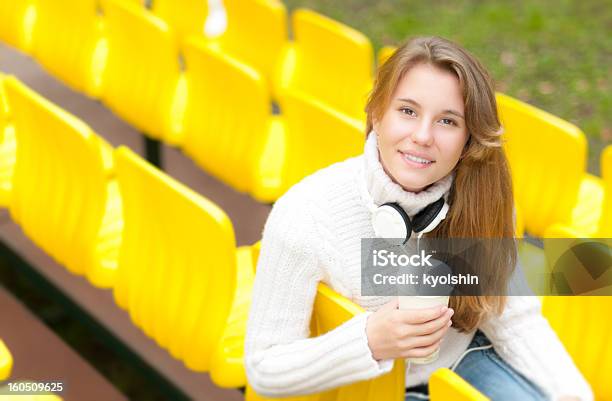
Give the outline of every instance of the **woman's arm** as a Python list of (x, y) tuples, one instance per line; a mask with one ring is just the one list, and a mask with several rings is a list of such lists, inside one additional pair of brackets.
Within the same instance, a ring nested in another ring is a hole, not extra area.
[(497, 353), (514, 368), (541, 388), (555, 401), (561, 400), (565, 396), (577, 397), (582, 401), (593, 401), (593, 395), (589, 385), (577, 368), (556, 334), (541, 313), (541, 304), (536, 296), (509, 296), (507, 302), (505, 310), (501, 316), (492, 317), (482, 324), (480, 328), (492, 342)]
[(308, 211), (307, 203), (291, 190), (275, 204), (264, 229), (261, 253), (259, 258), (247, 331), (245, 350), (246, 371), (250, 385), (260, 394), (266, 396), (285, 396), (318, 392), (352, 382), (372, 378), (390, 371), (393, 365), (393, 360), (378, 362), (373, 359), (366, 337), (366, 323), (369, 313), (359, 315), (320, 337), (309, 338), (309, 325), (318, 283), (323, 277), (317, 243), (324, 240), (317, 235), (314, 219)]

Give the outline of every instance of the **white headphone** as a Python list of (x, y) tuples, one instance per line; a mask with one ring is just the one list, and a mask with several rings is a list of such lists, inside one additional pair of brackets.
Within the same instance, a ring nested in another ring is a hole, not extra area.
[(428, 205), (411, 219), (401, 206), (396, 203), (387, 203), (377, 207), (364, 184), (362, 191), (368, 207), (372, 213), (371, 220), (375, 235), (379, 238), (397, 238), (404, 239), (403, 244), (407, 242), (411, 236), (413, 231), (418, 234), (418, 239), (424, 234), (433, 230), (444, 220), (449, 210), (449, 206), (443, 197)]

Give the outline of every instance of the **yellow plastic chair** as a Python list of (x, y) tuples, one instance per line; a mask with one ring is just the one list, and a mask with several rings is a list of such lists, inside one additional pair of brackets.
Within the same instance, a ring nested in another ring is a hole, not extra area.
[(327, 17), (307, 9), (299, 9), (294, 12), (292, 18), (294, 41), (287, 49), (280, 66), (276, 93), (281, 94), (288, 89), (301, 91), (356, 119), (365, 121), (365, 104), (372, 85), (373, 50), (369, 39), (361, 33)]
[(443, 368), (435, 371), (430, 378), (429, 383), (429, 392), (431, 401), (488, 401), (489, 399), (473, 387), (450, 369)]
[(612, 296), (574, 296), (570, 297), (550, 296), (543, 299), (543, 312), (558, 335), (579, 369), (591, 386), (596, 400), (612, 400), (612, 383), (609, 378), (612, 367), (612, 321), (607, 317), (612, 307)]
[(12, 185), (12, 178), (16, 156), (16, 143), (14, 129), (10, 121), (8, 106), (5, 98), (4, 89), (4, 76), (0, 73), (0, 207), (7, 207), (9, 203)]
[(378, 51), (377, 56), (377, 64), (379, 67), (383, 65), (391, 56), (397, 49), (397, 47), (393, 46), (384, 46)]
[(287, 22), (287, 9), (280, 0), (224, 0), (224, 4), (227, 16), (227, 27), (224, 33), (213, 42), (219, 50), (226, 53), (252, 67), (264, 76), (271, 91), (275, 92), (273, 84), (284, 49), (288, 43)]
[[(251, 68), (224, 54), (212, 50), (202, 41), (193, 37), (184, 47), (188, 98), (183, 125), (183, 148), (202, 168), (239, 191), (250, 192), (261, 178), (259, 164), (267, 142), (284, 143), (284, 127), (280, 117), (272, 115), (270, 104), (270, 95), (266, 84), (261, 75)], [(282, 147), (278, 146), (274, 155), (278, 159), (284, 155)], [(277, 168), (281, 168), (280, 162)]]
[(274, 200), (290, 187), (307, 175), (331, 164), (362, 153), (365, 139), (363, 124), (335, 110), (321, 102), (303, 93), (289, 91), (284, 94), (280, 101), (286, 126), (286, 134), (283, 143), (269, 143), (264, 151), (264, 156), (261, 160), (260, 168), (262, 179), (258, 180), (259, 185), (253, 190), (253, 194), (256, 199), (267, 201)]
[[(375, 379), (359, 382), (344, 386), (321, 393), (303, 396), (282, 398), (273, 398), (290, 401), (342, 401), (357, 400), (361, 401), (380, 400), (400, 401), (404, 399), (405, 387), (405, 365), (403, 360), (396, 360), (392, 371)], [(320, 284), (318, 288), (313, 309), (313, 316), (311, 322), (311, 332), (312, 336), (322, 335), (343, 323), (359, 313), (364, 313), (362, 308), (332, 290), (324, 284)], [(271, 399), (259, 395), (247, 384), (246, 395), (246, 401), (258, 401)]]
[[(226, 214), (215, 205), (149, 164), (126, 147), (120, 147), (115, 151), (116, 170), (124, 205), (124, 236), (119, 258), (117, 281), (114, 290), (115, 301), (129, 313), (133, 322), (176, 358), (181, 360), (190, 368), (197, 371), (209, 371), (211, 357), (221, 337), (237, 293), (241, 295), (243, 281), (242, 270), (253, 271), (251, 258), (243, 257), (251, 251), (249, 247), (236, 248), (232, 225)], [(249, 290), (251, 281), (246, 283)]]
[(177, 38), (181, 41), (185, 38), (192, 35), (201, 36), (205, 36), (205, 25), (209, 12), (208, 1), (192, 0), (183, 0), (179, 1), (173, 0), (152, 0), (151, 11), (166, 22), (175, 31)]
[(102, 71), (105, 60), (105, 47), (102, 38), (103, 28), (102, 17), (98, 12), (98, 0), (36, 0), (36, 22), (34, 26), (32, 41), (32, 54), (49, 72), (74, 89), (94, 97), (98, 97), (100, 88)]
[(12, 369), (13, 364), (13, 360), (12, 355), (3, 341), (0, 338), (0, 381), (6, 380), (10, 377)]
[(568, 224), (559, 223), (548, 228), (545, 234), (545, 238), (608, 238), (612, 237), (612, 145), (608, 145), (601, 153), (601, 178), (586, 174), (582, 182), (577, 204), (573, 211), (572, 220)]
[(103, 0), (108, 48), (108, 57), (103, 77), (102, 100), (112, 110), (139, 130), (152, 138), (166, 141), (171, 144), (177, 144), (181, 140), (174, 134), (178, 131), (177, 124), (181, 117), (181, 78), (178, 56), (178, 50), (174, 35), (165, 22), (137, 4), (118, 0)]
[(8, 0), (0, 2), (0, 40), (4, 43), (26, 52), (30, 51), (32, 35), (32, 31), (36, 16), (35, 5), (35, 0)]
[(550, 114), (498, 92), (497, 97), (498, 107), (506, 141), (505, 146), (511, 168), (516, 200), (523, 213), (526, 230), (533, 235), (542, 236), (547, 227), (555, 223), (570, 222), (572, 211), (576, 203), (581, 182), (584, 176), (586, 164), (587, 146), (584, 134), (575, 126)]
[(14, 78), (6, 78), (5, 89), (18, 144), (9, 209), (14, 220), (32, 240), (73, 273), (84, 275), (95, 285), (108, 288), (113, 281), (119, 242), (121, 237), (121, 204), (116, 184), (110, 177), (108, 154), (110, 146), (95, 134), (87, 125), (35, 93)]

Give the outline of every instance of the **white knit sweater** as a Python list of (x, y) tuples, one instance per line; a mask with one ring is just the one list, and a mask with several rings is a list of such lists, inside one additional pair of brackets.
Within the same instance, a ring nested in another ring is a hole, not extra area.
[[(255, 282), (245, 347), (246, 370), (249, 382), (259, 394), (278, 397), (318, 392), (356, 381), (373, 378), (390, 371), (393, 365), (393, 360), (376, 362), (373, 358), (367, 342), (365, 327), (369, 315), (391, 299), (386, 297), (360, 296), (360, 239), (374, 237), (369, 211), (363, 191), (367, 190), (376, 204), (398, 202), (411, 217), (427, 205), (447, 193), (452, 183), (452, 176), (448, 176), (418, 194), (405, 191), (391, 180), (380, 164), (375, 135), (370, 135), (366, 143), (364, 154), (335, 164), (310, 175), (293, 187), (276, 202), (265, 226)], [(515, 297), (509, 297), (504, 313), (499, 317), (491, 318), (479, 327), (492, 342), (497, 353), (512, 366), (540, 387), (554, 400), (560, 395), (575, 395), (586, 401), (594, 399), (590, 388), (540, 311), (540, 304), (536, 297)], [(324, 282), (336, 291), (363, 307), (367, 312), (357, 316), (322, 336), (309, 338), (309, 323), (318, 282)], [(441, 343), (440, 357), (430, 364), (409, 366), (406, 373), (406, 387), (426, 383), (432, 372), (441, 367), (450, 367), (466, 349), (475, 333), (461, 333), (451, 327)]]

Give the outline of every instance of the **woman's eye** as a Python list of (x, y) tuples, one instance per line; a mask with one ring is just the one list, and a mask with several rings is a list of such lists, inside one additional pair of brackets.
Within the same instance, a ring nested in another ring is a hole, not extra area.
[(400, 111), (405, 114), (411, 116), (415, 116), (416, 114), (412, 109), (408, 108), (401, 108)]
[(445, 118), (441, 120), (440, 120), (443, 124), (448, 125), (458, 126), (454, 120), (446, 118)]

